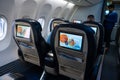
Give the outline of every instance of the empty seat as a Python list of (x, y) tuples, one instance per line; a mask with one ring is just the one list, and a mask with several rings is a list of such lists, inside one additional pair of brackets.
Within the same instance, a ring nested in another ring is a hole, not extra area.
[(18, 54), (21, 59), (26, 62), (30, 62), (31, 63), (39, 66), (43, 66), (44, 64), (44, 60), (45, 56), (48, 51), (48, 47), (47, 44), (41, 34), (42, 29), (40, 24), (36, 20), (30, 19), (18, 19), (14, 21), (16, 22), (15, 23), (13, 27), (13, 37), (15, 41), (18, 46)]
[(115, 41), (117, 46), (120, 46), (120, 27), (118, 27), (116, 34)]
[(92, 80), (91, 76), (92, 76), (93, 65), (94, 65), (96, 53), (96, 44), (94, 35), (94, 31), (89, 27), (81, 24), (70, 23), (68, 24), (61, 24), (54, 28), (54, 29), (51, 35), (51, 45), (52, 51), (55, 57), (56, 65), (56, 72), (57, 70), (59, 74), (70, 77), (71, 78), (81, 80)]
[(118, 53), (119, 63), (120, 65), (120, 28), (119, 26), (116, 33), (115, 42), (118, 49)]

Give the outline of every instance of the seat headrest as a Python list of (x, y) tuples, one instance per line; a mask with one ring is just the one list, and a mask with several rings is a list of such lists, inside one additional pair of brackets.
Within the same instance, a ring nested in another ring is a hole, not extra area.
[[(27, 23), (31, 25), (31, 27), (33, 27), (36, 26), (36, 28), (38, 28), (38, 26), (40, 31), (42, 31), (42, 28), (39, 22), (33, 19), (26, 18), (26, 19), (17, 19), (15, 20), (15, 23), (17, 22), (18, 23), (18, 22)], [(40, 26), (40, 27), (39, 27)]]
[(56, 29), (54, 31), (55, 33), (58, 28), (73, 28), (77, 29), (82, 30), (86, 33), (89, 34), (89, 33), (93, 35), (94, 33), (94, 31), (90, 28), (87, 26), (83, 24), (73, 23), (68, 23), (66, 24), (61, 24), (54, 28)]
[(51, 20), (50, 25), (50, 31), (54, 30), (51, 28), (53, 28), (53, 24), (54, 22), (58, 22), (58, 24), (69, 23), (69, 21), (59, 18), (55, 18)]
[(94, 21), (86, 21), (84, 22), (83, 23), (83, 24), (87, 24), (87, 23), (96, 25), (100, 28), (103, 27), (102, 24), (99, 23)]

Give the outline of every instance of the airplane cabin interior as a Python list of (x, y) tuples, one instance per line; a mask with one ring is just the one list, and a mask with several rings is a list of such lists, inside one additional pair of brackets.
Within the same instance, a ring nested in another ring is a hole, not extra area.
[[(0, 80), (120, 80), (120, 23), (120, 0), (0, 0)], [(112, 12), (106, 7), (112, 4), (114, 5), (114, 10), (117, 14), (117, 20), (114, 25), (110, 37), (110, 47), (106, 49), (105, 34), (105, 29), (104, 22), (106, 18)], [(93, 15), (95, 19), (90, 21), (87, 19), (88, 15)]]

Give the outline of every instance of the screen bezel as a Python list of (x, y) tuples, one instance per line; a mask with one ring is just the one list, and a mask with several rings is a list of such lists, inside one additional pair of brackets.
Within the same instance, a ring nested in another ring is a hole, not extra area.
[[(28, 23), (28, 25), (26, 24), (16, 24), (15, 29), (15, 36), (17, 40), (25, 42), (31, 42), (31, 27)], [(29, 38), (28, 38), (17, 36), (17, 28), (19, 25), (21, 26), (25, 26), (28, 27), (26, 26), (30, 27), (30, 33)]]
[[(58, 46), (65, 49), (75, 51), (82, 52), (83, 50), (84, 38), (83, 34), (81, 33), (70, 32), (62, 31), (60, 30), (58, 33)], [(62, 46), (60, 46), (60, 33), (72, 34), (73, 35), (82, 36), (82, 40), (81, 49), (79, 50), (74, 49)]]

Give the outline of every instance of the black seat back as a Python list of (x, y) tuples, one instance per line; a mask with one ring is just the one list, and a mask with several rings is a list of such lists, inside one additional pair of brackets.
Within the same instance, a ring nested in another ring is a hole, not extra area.
[(117, 46), (120, 46), (120, 27), (118, 27), (116, 34), (115, 41)]
[(22, 52), (17, 54), (19, 54), (19, 56), (22, 56), (24, 60), (25, 61), (26, 61), (39, 66), (43, 66), (44, 62), (44, 59), (45, 55), (48, 51), (47, 45), (44, 39), (41, 34), (42, 29), (40, 24), (36, 20), (30, 19), (19, 19), (15, 20), (15, 23), (13, 29), (13, 37), (17, 44), (19, 48), (18, 49), (19, 52)]
[[(98, 54), (103, 54), (104, 50), (103, 46), (104, 44), (104, 27), (102, 26), (103, 25), (94, 21), (87, 21), (82, 24), (84, 24), (92, 28), (96, 31), (95, 32), (96, 41), (97, 45), (96, 43), (97, 47), (97, 54), (100, 55)], [(94, 27), (95, 28), (97, 29), (95, 30)]]
[(118, 27), (116, 34), (115, 41), (118, 51), (119, 65), (120, 63), (120, 27)]
[(96, 44), (94, 36), (94, 32), (90, 27), (80, 24), (70, 23), (68, 24), (61, 24), (54, 28), (54, 29), (51, 36), (51, 42), (52, 50), (55, 56), (56, 63), (57, 67), (58, 65), (57, 70), (59, 73), (60, 74), (67, 76), (74, 79), (82, 80), (86, 80), (90, 79), (91, 75), (91, 73), (93, 66), (95, 58), (96, 55), (92, 55), (96, 53)]

